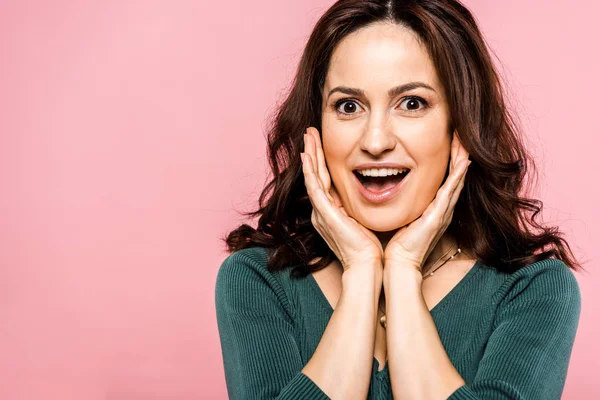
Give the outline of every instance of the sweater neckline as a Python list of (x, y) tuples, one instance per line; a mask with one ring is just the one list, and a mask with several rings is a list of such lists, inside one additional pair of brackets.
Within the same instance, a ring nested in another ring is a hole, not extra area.
[[(477, 273), (482, 265), (478, 258), (475, 263), (463, 277), (430, 311), (432, 315), (437, 313), (441, 309), (443, 308), (462, 292), (469, 282)], [(322, 304), (328, 311), (330, 315), (335, 311), (318, 284), (311, 272), (307, 276), (309, 284), (313, 288)]]

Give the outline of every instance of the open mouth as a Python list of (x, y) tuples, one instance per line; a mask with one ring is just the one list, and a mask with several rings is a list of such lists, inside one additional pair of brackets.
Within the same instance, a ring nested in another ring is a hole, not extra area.
[(371, 176), (368, 172), (364, 173), (358, 172), (358, 170), (354, 170), (353, 172), (364, 188), (373, 192), (382, 192), (394, 187), (400, 183), (407, 176), (411, 169), (405, 169), (401, 171), (397, 170), (393, 171), (389, 171), (382, 176)]

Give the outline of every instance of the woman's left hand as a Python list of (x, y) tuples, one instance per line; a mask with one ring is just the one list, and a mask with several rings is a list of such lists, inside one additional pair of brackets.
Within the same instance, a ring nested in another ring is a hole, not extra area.
[(451, 222), (455, 205), (463, 187), (468, 166), (471, 162), (468, 158), (468, 153), (459, 140), (456, 132), (454, 132), (451, 147), (450, 172), (445, 182), (438, 191), (435, 198), (419, 218), (398, 230), (386, 245), (384, 256), (384, 265), (408, 264), (419, 270)]

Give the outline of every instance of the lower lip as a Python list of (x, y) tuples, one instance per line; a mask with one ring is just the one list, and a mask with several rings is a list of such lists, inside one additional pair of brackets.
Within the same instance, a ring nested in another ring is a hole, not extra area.
[(356, 175), (353, 173), (360, 192), (363, 197), (368, 201), (374, 203), (382, 203), (387, 201), (394, 197), (400, 190), (404, 185), (411, 171), (409, 171), (407, 175), (398, 183), (394, 186), (380, 191), (373, 191), (368, 189), (364, 187)]

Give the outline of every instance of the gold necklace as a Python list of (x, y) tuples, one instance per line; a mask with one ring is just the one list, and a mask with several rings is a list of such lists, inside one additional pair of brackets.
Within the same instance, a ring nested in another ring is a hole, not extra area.
[[(426, 272), (426, 273), (427, 274), (423, 275), (423, 280), (424, 280), (434, 275), (435, 270), (436, 271), (461, 252), (461, 250), (459, 246), (457, 250), (450, 258), (449, 258), (445, 260), (442, 264), (438, 266), (430, 272)], [(381, 304), (379, 304), (379, 308), (382, 313), (384, 313), (384, 314), (380, 319), (380, 323), (383, 328), (386, 328), (386, 315), (381, 308)], [(434, 266), (441, 258), (442, 258), (449, 253), (452, 249), (452, 246), (451, 248), (433, 263)], [(431, 269), (430, 267), (427, 271)]]

